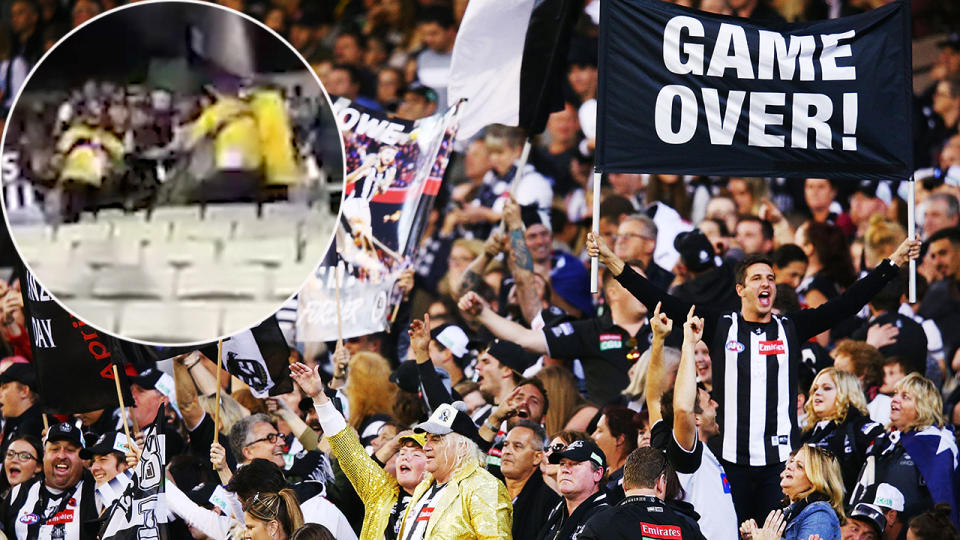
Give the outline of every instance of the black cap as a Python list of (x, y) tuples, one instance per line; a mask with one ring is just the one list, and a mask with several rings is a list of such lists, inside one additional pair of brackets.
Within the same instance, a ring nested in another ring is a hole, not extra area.
[(521, 217), (525, 227), (529, 227), (533, 225), (542, 225), (548, 229), (552, 230), (551, 224), (549, 218), (548, 209), (541, 210), (537, 204), (526, 205), (521, 206)]
[(0, 384), (12, 382), (18, 382), (30, 388), (35, 391), (37, 390), (37, 378), (36, 371), (32, 365), (28, 363), (19, 362), (10, 365), (7, 369), (0, 374)]
[(593, 442), (585, 440), (578, 440), (569, 444), (561, 452), (553, 452), (549, 457), (550, 464), (559, 464), (560, 460), (564, 458), (580, 462), (590, 461), (605, 469), (607, 468), (605, 456), (602, 450)]
[(674, 247), (680, 254), (682, 261), (687, 268), (694, 272), (702, 271), (717, 266), (714, 247), (706, 236), (698, 229), (693, 229), (692, 231), (681, 233), (675, 238)]
[(81, 459), (91, 459), (95, 456), (100, 455), (105, 455), (113, 452), (126, 453), (127, 449), (123, 446), (127, 443), (127, 438), (123, 433), (117, 432), (109, 432), (100, 436), (94, 444), (88, 448), (84, 448), (80, 452)]
[(882, 535), (885, 529), (886, 523), (886, 517), (880, 508), (874, 505), (866, 503), (858, 503), (849, 515), (850, 519), (855, 519), (872, 526), (876, 531), (878, 537)]
[(518, 345), (511, 342), (497, 339), (487, 348), (487, 352), (502, 364), (508, 367), (517, 373), (522, 375), (524, 371), (533, 365), (537, 360), (538, 356), (528, 352)]
[(956, 51), (960, 52), (960, 32), (955, 31), (948, 34), (947, 38), (938, 42), (937, 46), (942, 48), (944, 47), (948, 47)]
[(59, 423), (49, 427), (43, 443), (67, 440), (74, 443), (79, 447), (84, 449), (84, 440), (81, 431), (71, 423)]
[(437, 93), (434, 89), (424, 85), (415, 83), (409, 87), (407, 91), (419, 95), (424, 98), (430, 103), (434, 104), (438, 103), (438, 97)]
[(127, 443), (127, 438), (123, 433), (117, 432), (109, 432), (100, 436), (93, 445), (80, 451), (80, 457), (83, 459), (90, 459), (94, 456), (99, 455), (105, 455), (113, 452), (126, 453), (128, 447), (123, 446)]
[(857, 183), (854, 186), (853, 192), (850, 194), (857, 193), (861, 193), (871, 198), (875, 198), (877, 193), (878, 183), (877, 181), (869, 180), (862, 180)]
[(156, 389), (156, 385), (164, 373), (157, 368), (148, 368), (135, 377), (130, 377), (130, 383), (135, 384), (145, 389)]
[(203, 482), (190, 489), (186, 494), (189, 499), (197, 505), (208, 509), (214, 506), (210, 500), (217, 486), (216, 482)]

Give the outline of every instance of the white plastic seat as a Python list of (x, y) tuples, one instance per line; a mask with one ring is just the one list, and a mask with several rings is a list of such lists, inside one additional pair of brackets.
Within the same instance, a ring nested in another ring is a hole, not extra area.
[(82, 262), (95, 267), (123, 265), (137, 265), (140, 261), (140, 252), (143, 241), (139, 239), (107, 239), (109, 240), (79, 241), (73, 251), (73, 257), (75, 261)]
[(220, 248), (217, 241), (210, 240), (184, 240), (175, 242), (148, 242), (141, 251), (141, 260), (143, 265), (150, 266), (189, 266), (196, 265), (209, 266), (215, 262)]
[(177, 221), (172, 223), (171, 240), (226, 240), (231, 237), (234, 225), (231, 221)]
[(141, 265), (103, 267), (96, 271), (91, 291), (92, 296), (99, 298), (136, 299), (150, 298), (155, 299), (165, 299), (170, 297), (173, 289), (174, 269), (160, 268)]
[(59, 299), (83, 298), (89, 295), (92, 281), (94, 277), (92, 271), (84, 267), (71, 266), (66, 264), (41, 261), (30, 265), (34, 275), (42, 287)]
[(208, 204), (203, 212), (203, 221), (228, 221), (232, 222), (240, 220), (246, 220), (257, 219), (258, 208), (256, 204), (242, 203), (235, 204)]
[(66, 306), (67, 310), (71, 313), (105, 332), (114, 334), (119, 330), (117, 329), (121, 307), (117, 302), (113, 302), (96, 300), (72, 300)]
[(258, 299), (264, 296), (267, 286), (265, 269), (257, 266), (234, 266), (224, 265), (192, 266), (180, 270), (177, 278), (176, 295), (178, 299)]
[(157, 343), (174, 344), (194, 343), (212, 341), (220, 336), (221, 307), (207, 302), (128, 302), (123, 305), (119, 326), (119, 333), (125, 337)]
[(163, 221), (167, 222), (180, 221), (200, 221), (200, 205), (186, 205), (184, 206), (161, 206), (153, 209), (149, 217), (149, 221)]
[(278, 266), (286, 264), (295, 264), (297, 257), (298, 248), (295, 236), (270, 239), (236, 239), (225, 243), (221, 258), (221, 262), (228, 265), (259, 264), (269, 266)]

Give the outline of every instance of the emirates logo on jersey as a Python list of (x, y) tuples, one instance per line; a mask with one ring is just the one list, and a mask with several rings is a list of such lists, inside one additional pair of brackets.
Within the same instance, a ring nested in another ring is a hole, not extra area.
[(649, 524), (641, 522), (642, 534), (644, 538), (664, 539), (682, 539), (682, 536), (680, 527), (671, 525), (667, 525)]
[(758, 344), (758, 350), (760, 355), (770, 355), (785, 354), (786, 350), (785, 343), (781, 340), (777, 340), (773, 341), (760, 341)]

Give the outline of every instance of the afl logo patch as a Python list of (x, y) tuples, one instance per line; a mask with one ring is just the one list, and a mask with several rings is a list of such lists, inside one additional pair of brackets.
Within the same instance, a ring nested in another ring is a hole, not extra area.
[(39, 516), (34, 513), (29, 513), (31, 514), (26, 514), (21, 517), (19, 521), (22, 523), (30, 525), (39, 522)]
[(739, 353), (744, 351), (745, 347), (741, 342), (732, 340), (726, 343), (726, 350)]

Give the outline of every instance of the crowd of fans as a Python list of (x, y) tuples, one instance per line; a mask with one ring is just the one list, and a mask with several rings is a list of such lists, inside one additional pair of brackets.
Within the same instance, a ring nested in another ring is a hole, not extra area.
[[(906, 182), (838, 184), (826, 178), (732, 178), (629, 174), (604, 174), (598, 236), (589, 234), (597, 72), (595, 2), (586, 3), (567, 65), (566, 107), (553, 115), (515, 183), (525, 135), (514, 128), (492, 125), (455, 155), (410, 275), (404, 276), (404, 304), (391, 332), (351, 338), (328, 354), (292, 354), (293, 393), (258, 400), (236, 380), (224, 381), (219, 426), (213, 425), (216, 363), (198, 352), (176, 357), (171, 377), (150, 366), (131, 366), (135, 431), (150, 425), (166, 402), (168, 500), (177, 527), (188, 527), (194, 538), (660, 538), (833, 539), (958, 538), (955, 426), (960, 422), (960, 193), (955, 166), (960, 164), (960, 35), (941, 42), (930, 88), (917, 96), (916, 165), (936, 168), (917, 181), (919, 241), (906, 238)], [(0, 387), (6, 492), (0, 505), (0, 521), (7, 536), (87, 538), (89, 522), (121, 493), (129, 474), (120, 411), (90, 411), (51, 425), (45, 436), (16, 282), (0, 300), (7, 357)], [(328, 3), (220, 1), (260, 18), (304, 53), (330, 92), (410, 120), (446, 107), (445, 75), (465, 2), (397, 0)], [(113, 5), (95, 1), (12, 1), (12, 62), (32, 63), (58, 30)], [(855, 13), (883, 2), (701, 1), (693, 7), (763, 20), (799, 20)], [(916, 30), (935, 31), (937, 6), (914, 2)], [(601, 261), (600, 295), (589, 294), (588, 256)], [(905, 268), (917, 259), (917, 301), (910, 302)], [(54, 519), (72, 503), (80, 520)]]

